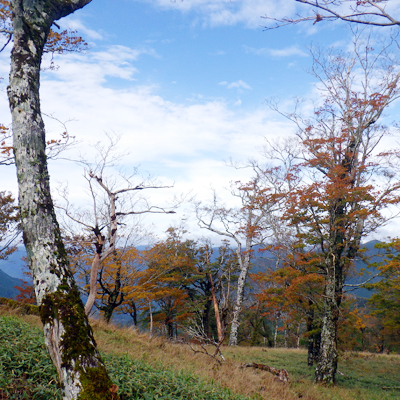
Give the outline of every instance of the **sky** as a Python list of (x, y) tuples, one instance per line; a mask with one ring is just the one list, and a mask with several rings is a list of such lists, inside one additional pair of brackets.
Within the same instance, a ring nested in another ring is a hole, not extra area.
[[(76, 30), (88, 43), (89, 50), (82, 53), (71, 53), (55, 56), (56, 70), (49, 70), (50, 59), (44, 59), (41, 81), (41, 105), (49, 137), (55, 137), (65, 129), (57, 120), (67, 125), (69, 134), (76, 137), (77, 145), (62, 154), (62, 159), (50, 161), (49, 166), (54, 199), (61, 201), (55, 188), (68, 186), (70, 202), (84, 209), (90, 202), (82, 165), (73, 161), (81, 159), (94, 163), (96, 142), (106, 147), (109, 136), (119, 137), (118, 152), (126, 155), (116, 162), (116, 168), (129, 176), (137, 168), (137, 182), (149, 174), (161, 184), (174, 188), (143, 191), (153, 205), (168, 206), (181, 194), (199, 201), (208, 201), (214, 188), (228, 204), (233, 200), (229, 193), (230, 182), (249, 179), (252, 171), (230, 167), (230, 161), (244, 165), (250, 159), (262, 159), (262, 150), (267, 141), (293, 135), (296, 127), (267, 106), (267, 99), (277, 100), (285, 107), (297, 97), (308, 98), (315, 96), (315, 78), (308, 72), (311, 66), (310, 46), (346, 48), (351, 37), (349, 30), (343, 23), (306, 23), (273, 30), (264, 30), (269, 21), (262, 17), (266, 15), (277, 18), (309, 10), (292, 0), (93, 0), (89, 5), (59, 22), (62, 29)], [(208, 235), (197, 227), (191, 204), (183, 203), (175, 215), (147, 215), (141, 222), (162, 239), (168, 226), (183, 224), (195, 236)], [(0, 74), (4, 79), (0, 89), (0, 122), (10, 124), (6, 93), (10, 48), (0, 53)], [(1, 167), (2, 189), (18, 193), (14, 167)], [(395, 232), (397, 226), (393, 225), (384, 234)], [(397, 10), (399, 1), (393, 0), (392, 5)]]

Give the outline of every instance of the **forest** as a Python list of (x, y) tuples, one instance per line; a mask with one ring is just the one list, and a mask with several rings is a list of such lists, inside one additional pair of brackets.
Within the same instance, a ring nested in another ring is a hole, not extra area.
[[(400, 200), (400, 151), (392, 138), (398, 134), (398, 126), (384, 118), (395, 106), (400, 94), (400, 74), (397, 36), (357, 28), (361, 25), (385, 26), (400, 25), (384, 8), (385, 1), (299, 1), (315, 11), (310, 16), (275, 20), (275, 28), (284, 29), (283, 25), (339, 19), (352, 23), (353, 38), (346, 51), (315, 46), (310, 49), (312, 63), (310, 72), (317, 83), (318, 101), (297, 100), (290, 111), (273, 99), (268, 101), (269, 108), (294, 125), (296, 131), (287, 138), (266, 141), (262, 158), (249, 160), (243, 165), (232, 163), (232, 168), (250, 170), (250, 179), (230, 182), (229, 204), (217, 188), (208, 201), (177, 199), (173, 205), (165, 206), (145, 195), (152, 190), (167, 190), (169, 186), (152, 179), (116, 172), (119, 136), (108, 135), (108, 143), (97, 146), (96, 161), (79, 160), (87, 186), (88, 201), (85, 207), (75, 206), (67, 189), (61, 190), (55, 201), (51, 195), (47, 162), (69, 146), (70, 137), (66, 131), (56, 140), (46, 138), (40, 107), (39, 87), (42, 55), (82, 51), (87, 43), (75, 32), (57, 31), (56, 21), (85, 6), (91, 0), (1, 1), (0, 15), (7, 44), (12, 43), (11, 66), (8, 94), (13, 127), (1, 126), (2, 164), (16, 163), (19, 190), (18, 205), (13, 195), (6, 190), (0, 192), (0, 257), (5, 258), (15, 250), (22, 232), (27, 254), (29, 280), (19, 287), (18, 302), (38, 305), (47, 347), (63, 388), (64, 399), (116, 399), (115, 388), (96, 345), (89, 319), (94, 316), (108, 323), (122, 316), (142, 333), (188, 344), (193, 350), (223, 361), (225, 346), (257, 346), (307, 349), (306, 365), (315, 367), (314, 382), (326, 385), (336, 384), (340, 354), (346, 350), (397, 354), (400, 349), (400, 238), (382, 238), (372, 251), (366, 246), (373, 235), (397, 217)], [(164, 240), (152, 239), (148, 246), (139, 245), (139, 238), (146, 236), (138, 217), (147, 214), (174, 214), (183, 203), (188, 204), (203, 237), (195, 237), (182, 225), (169, 227)], [(351, 2), (351, 14), (342, 14), (340, 6)], [(356, 296), (359, 288), (368, 289), (369, 297)]]

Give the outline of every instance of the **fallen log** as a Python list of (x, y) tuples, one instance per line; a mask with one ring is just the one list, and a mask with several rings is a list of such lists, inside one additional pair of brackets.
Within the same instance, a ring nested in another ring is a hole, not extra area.
[(258, 369), (269, 372), (274, 375), (278, 377), (279, 381), (287, 383), (289, 380), (289, 375), (286, 369), (277, 369), (273, 367), (267, 365), (254, 363), (249, 363), (247, 364), (243, 364), (242, 367), (243, 368), (251, 367), (252, 368)]

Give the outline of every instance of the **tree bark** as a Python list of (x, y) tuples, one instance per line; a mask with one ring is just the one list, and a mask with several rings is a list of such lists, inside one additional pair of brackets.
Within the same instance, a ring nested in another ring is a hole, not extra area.
[(150, 320), (149, 331), (149, 336), (151, 339), (153, 332), (153, 315), (152, 311), (151, 300), (149, 300), (149, 316)]
[(58, 373), (64, 392), (64, 399), (112, 399), (111, 381), (97, 351), (95, 342), (79, 294), (69, 267), (69, 262), (63, 245), (50, 194), (49, 177), (45, 152), (45, 130), (41, 115), (39, 93), (41, 60), (44, 46), (53, 21), (71, 13), (87, 4), (91, 0), (51, 1), (13, 0), (11, 4), (13, 11), (13, 26), (14, 44), (11, 56), (10, 83), (8, 89), (10, 109), (12, 114), (14, 147), (19, 189), (19, 202), (24, 241), (27, 251), (41, 317), (44, 327), (45, 342)]
[(237, 346), (238, 342), (238, 330), (240, 323), (239, 319), (241, 314), (242, 306), (244, 295), (245, 286), (250, 265), (251, 239), (247, 237), (246, 242), (246, 249), (243, 255), (239, 244), (237, 250), (236, 250), (240, 267), (240, 272), (237, 285), (237, 290), (236, 299), (234, 307), (229, 340), (229, 346)]
[[(331, 244), (330, 251), (328, 251), (325, 263), (325, 269), (326, 275), (325, 279), (324, 302), (324, 311), (322, 321), (320, 351), (317, 365), (315, 373), (315, 381), (321, 383), (330, 385), (335, 383), (338, 359), (337, 344), (337, 325), (342, 297), (345, 274), (344, 266), (346, 261), (343, 252), (343, 248), (346, 243), (343, 233), (343, 218), (341, 218), (343, 211), (343, 207), (334, 207), (337, 211), (334, 217), (338, 223), (332, 224), (336, 229), (332, 229)], [(349, 256), (349, 251), (347, 251), (345, 256)]]
[(335, 279), (328, 279), (325, 290), (324, 314), (322, 320), (322, 325), (320, 351), (318, 362), (315, 373), (315, 381), (326, 384), (334, 384), (337, 368), (338, 355), (337, 350), (337, 324), (340, 304), (337, 301), (337, 293), (335, 287)]
[(215, 289), (213, 281), (211, 274), (209, 274), (209, 276), (211, 287), (212, 299), (214, 310), (216, 322), (218, 339), (218, 343), (222, 344), (223, 340), (224, 340), (225, 334), (223, 330), (221, 321), (218, 303), (216, 296)]
[(314, 365), (314, 362), (318, 361), (320, 349), (321, 336), (320, 327), (317, 323), (315, 319), (315, 312), (311, 308), (314, 304), (309, 300), (309, 305), (310, 309), (307, 314), (307, 319), (306, 326), (308, 341), (308, 346), (307, 365), (310, 366)]

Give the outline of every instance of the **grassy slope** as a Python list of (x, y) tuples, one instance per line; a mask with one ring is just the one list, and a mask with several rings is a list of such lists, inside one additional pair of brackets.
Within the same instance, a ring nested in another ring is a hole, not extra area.
[[(93, 323), (96, 339), (115, 382), (125, 394), (122, 400), (139, 398), (158, 399), (225, 400), (239, 398), (232, 394), (233, 392), (257, 399), (284, 400), (301, 399), (314, 400), (381, 400), (400, 399), (400, 389), (385, 390), (381, 387), (399, 387), (398, 378), (400, 374), (400, 357), (395, 355), (345, 354), (341, 357), (339, 369), (344, 375), (338, 375), (338, 387), (326, 388), (312, 384), (313, 369), (305, 366), (306, 355), (305, 351), (295, 350), (251, 348), (223, 348), (228, 361), (221, 366), (205, 355), (195, 354), (186, 346), (178, 344), (172, 344), (158, 338), (152, 340), (129, 329), (121, 329), (98, 322)], [(0, 318), (0, 388), (4, 389), (10, 385), (10, 377), (3, 372), (12, 359), (14, 374), (18, 371), (26, 371), (13, 379), (13, 390), (19, 391), (16, 399), (25, 398), (20, 394), (25, 391), (29, 398), (36, 398), (42, 400), (57, 399), (56, 391), (49, 395), (45, 394), (45, 390), (56, 390), (54, 372), (45, 356), (40, 330), (40, 322), (37, 317), (17, 315), (11, 318)], [(241, 369), (239, 364), (253, 362), (266, 364), (279, 368), (286, 368), (289, 372), (291, 380), (290, 386), (277, 382), (269, 373), (247, 368)], [(16, 313), (3, 306), (0, 309), (0, 314)], [(24, 319), (29, 325), (19, 323)], [(30, 347), (33, 351), (26, 353), (26, 349)], [(204, 381), (214, 385), (206, 385)]]

